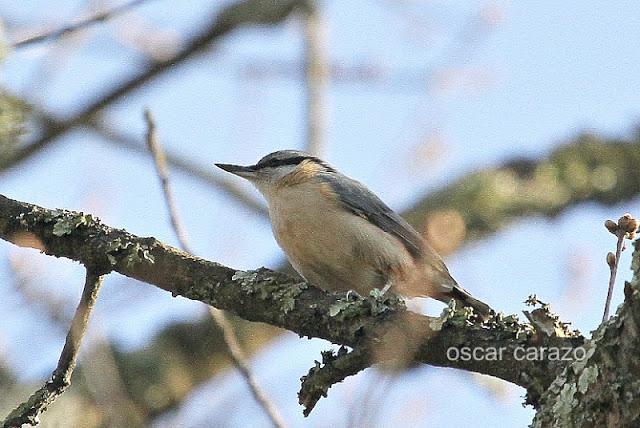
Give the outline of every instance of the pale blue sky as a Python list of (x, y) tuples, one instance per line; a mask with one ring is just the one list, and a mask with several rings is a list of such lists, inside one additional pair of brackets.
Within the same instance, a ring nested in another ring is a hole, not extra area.
[[(329, 124), (325, 158), (344, 172), (364, 182), (392, 206), (401, 210), (426, 190), (442, 186), (465, 173), (519, 155), (542, 155), (577, 132), (590, 129), (610, 135), (629, 135), (640, 114), (640, 2), (607, 3), (591, 1), (552, 2), (372, 0), (322, 3), (327, 26), (329, 55), (337, 64), (377, 64), (389, 77), (373, 84), (334, 82), (328, 92)], [(207, 166), (215, 162), (249, 163), (276, 149), (304, 146), (304, 96), (302, 82), (294, 76), (259, 80), (241, 78), (247, 62), (300, 61), (302, 50), (299, 23), (291, 21), (275, 29), (252, 29), (233, 34), (211, 52), (140, 89), (107, 112), (115, 124), (142, 138), (144, 127), (141, 110), (146, 106), (154, 110), (163, 144)], [(526, 296), (534, 291), (566, 319), (586, 333), (597, 326), (605, 299), (608, 270), (603, 257), (616, 244), (601, 223), (626, 211), (640, 212), (638, 200), (617, 207), (579, 206), (551, 221), (528, 217), (484, 241), (470, 245), (447, 260), (451, 271), (464, 286), (505, 312), (519, 311)], [(77, 132), (22, 167), (0, 177), (0, 193), (42, 205), (95, 212), (108, 224), (175, 244), (150, 160), (115, 149), (91, 134)], [(45, 87), (36, 85), (41, 60), (52, 51), (49, 43), (10, 54), (0, 66), (0, 83), (13, 92), (44, 102), (50, 110), (66, 116), (78, 108), (77, 99), (89, 100), (142, 65), (141, 58), (112, 37), (113, 25), (97, 26)], [(174, 171), (175, 192), (196, 253), (241, 269), (275, 265), (281, 256), (267, 224), (218, 192)], [(400, 414), (407, 395), (424, 412), (411, 421), (412, 426), (445, 426), (454, 413), (460, 426), (524, 426), (532, 419), (532, 409), (520, 407), (522, 389), (508, 387), (504, 397), (496, 399), (468, 375), (446, 370), (423, 368), (396, 381), (389, 391), (390, 420)], [(93, 322), (124, 347), (142, 347), (152, 333), (173, 320), (203, 316), (202, 306), (111, 274), (107, 281)], [(359, 397), (374, 374), (368, 372), (332, 389), (309, 420), (303, 422), (295, 394), (299, 379), (328, 344), (288, 337), (256, 358), (257, 370), (293, 425), (326, 426), (328, 420), (345, 423), (344, 403)], [(45, 376), (55, 364), (64, 332), (49, 333), (47, 320), (32, 309), (24, 310), (22, 301), (11, 289), (6, 266), (0, 266), (0, 311), (8, 315), (0, 325), (0, 347), (17, 372), (32, 380)], [(0, 256), (23, 260), (42, 270), (42, 286), (73, 298), (68, 309), (72, 309), (82, 286), (82, 267), (0, 243)], [(136, 11), (159, 28), (193, 32), (206, 18), (210, 2), (154, 0)], [(0, 13), (10, 25), (38, 21), (55, 24), (66, 21), (84, 2), (11, 1), (0, 0)], [(436, 162), (415, 162), (415, 149), (434, 137), (442, 153)], [(222, 382), (250, 408), (252, 403), (236, 377), (229, 373)], [(627, 251), (613, 305), (621, 302), (621, 280), (629, 277)], [(472, 27), (480, 12), (497, 19), (495, 25)], [(214, 415), (226, 408), (206, 394)], [(276, 367), (271, 366), (272, 358), (287, 359)], [(202, 388), (214, 395), (215, 386)]]

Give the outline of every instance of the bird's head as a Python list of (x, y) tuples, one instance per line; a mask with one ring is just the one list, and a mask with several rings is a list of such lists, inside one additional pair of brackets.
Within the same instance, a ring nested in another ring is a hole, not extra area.
[(248, 180), (256, 186), (260, 192), (267, 196), (275, 190), (305, 182), (312, 179), (319, 174), (329, 172), (336, 172), (333, 168), (320, 159), (302, 151), (292, 150), (281, 150), (266, 155), (254, 165), (244, 166), (228, 164), (215, 164), (219, 168)]

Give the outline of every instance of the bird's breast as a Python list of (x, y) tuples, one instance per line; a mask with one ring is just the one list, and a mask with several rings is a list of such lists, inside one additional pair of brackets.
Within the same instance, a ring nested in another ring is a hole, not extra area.
[(268, 198), (270, 215), (273, 231), (278, 243), (285, 252), (294, 268), (311, 283), (324, 289), (341, 291), (355, 290), (364, 295), (374, 288), (382, 288), (388, 278), (386, 274), (389, 269), (407, 265), (411, 258), (400, 242), (368, 221), (341, 208), (331, 194), (324, 194), (311, 184), (301, 184), (280, 191)]

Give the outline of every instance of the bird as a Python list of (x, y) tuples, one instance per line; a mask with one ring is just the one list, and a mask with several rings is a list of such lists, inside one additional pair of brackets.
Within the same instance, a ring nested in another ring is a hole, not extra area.
[(313, 155), (297, 150), (281, 150), (266, 155), (255, 164), (246, 166), (216, 163), (216, 167), (250, 181), (266, 199), (273, 235), (293, 267), (305, 280), (315, 286), (330, 292), (355, 292), (366, 297), (374, 289), (392, 293), (403, 298), (430, 297), (448, 304), (453, 299), (456, 303), (456, 308), (471, 307), (476, 314), (485, 317), (491, 312), (490, 306), (474, 297), (454, 280), (442, 259), (416, 230), (363, 184), (341, 173), (326, 162)]

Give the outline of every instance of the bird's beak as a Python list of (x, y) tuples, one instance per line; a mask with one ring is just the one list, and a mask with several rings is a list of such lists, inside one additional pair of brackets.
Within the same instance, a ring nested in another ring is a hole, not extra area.
[(252, 179), (256, 177), (256, 173), (255, 166), (244, 166), (228, 164), (222, 164), (216, 163), (215, 165), (223, 170), (246, 179)]

